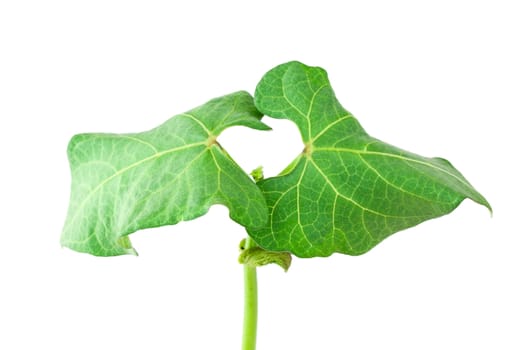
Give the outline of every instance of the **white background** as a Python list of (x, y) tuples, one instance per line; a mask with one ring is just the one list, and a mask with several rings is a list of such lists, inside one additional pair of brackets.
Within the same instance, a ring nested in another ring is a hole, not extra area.
[[(60, 248), (59, 239), (68, 204), (70, 177), (65, 151), (70, 136), (82, 132), (131, 132), (148, 130), (176, 114), (233, 91), (253, 90), (264, 72), (291, 59), (326, 68), (340, 102), (359, 119), (369, 134), (416, 153), (448, 158), (494, 206), (493, 218), (486, 209), (467, 200), (454, 213), (392, 236), (362, 257), (336, 255), (326, 259), (295, 259), (288, 274), (273, 266), (259, 269), (260, 299), (259, 349), (525, 349), (525, 288), (523, 283), (525, 259), (522, 153), (525, 85), (524, 12), (517, 1), (393, 1), (334, 2), (325, 0), (317, 2), (265, 1), (170, 2), (102, 1), (0, 1), (0, 149), (2, 162), (0, 174), (0, 349), (240, 349), (242, 310), (242, 267), (237, 262), (237, 243), (246, 235), (241, 227), (229, 220), (226, 208), (214, 206), (207, 216), (175, 226), (135, 233), (131, 237), (140, 257), (97, 258)], [(302, 150), (299, 134), (292, 123), (264, 118), (276, 130), (264, 133), (236, 127), (225, 132), (219, 140), (246, 171), (264, 164), (267, 176), (275, 175)]]

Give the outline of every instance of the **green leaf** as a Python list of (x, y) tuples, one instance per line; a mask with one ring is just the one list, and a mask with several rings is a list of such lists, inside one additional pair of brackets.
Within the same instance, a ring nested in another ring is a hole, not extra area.
[(73, 137), (68, 148), (72, 177), (70, 205), (61, 240), (62, 245), (78, 251), (104, 256), (135, 254), (127, 235), (141, 229), (173, 224), (183, 220), (190, 220), (205, 214), (212, 204), (223, 204), (229, 208), (231, 218), (244, 226), (258, 226), (266, 224), (268, 213), (264, 198), (255, 184), (216, 141), (217, 135), (230, 126), (241, 125), (261, 130), (270, 129), (260, 121), (261, 114), (254, 108), (252, 96), (245, 92), (237, 92), (211, 101), (186, 113), (175, 116), (160, 126), (150, 131), (132, 134), (81, 134)]
[(289, 251), (301, 257), (327, 256), (335, 252), (353, 255), (363, 254), (391, 234), (418, 224), (426, 220), (447, 214), (457, 207), (463, 199), (468, 198), (491, 209), (489, 204), (448, 161), (440, 158), (427, 158), (402, 150), (371, 137), (365, 132), (353, 115), (346, 111), (337, 100), (328, 80), (326, 72), (320, 68), (307, 66), (298, 62), (289, 62), (273, 69), (266, 74), (258, 85), (255, 94), (255, 104), (262, 113), (272, 117), (289, 119), (297, 124), (305, 145), (304, 151), (281, 175), (258, 182), (270, 208), (270, 220), (265, 228), (248, 228), (249, 233), (262, 248), (275, 251)]

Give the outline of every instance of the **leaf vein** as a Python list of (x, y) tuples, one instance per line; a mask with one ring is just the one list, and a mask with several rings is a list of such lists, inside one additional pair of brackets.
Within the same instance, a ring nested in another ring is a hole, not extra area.
[(468, 187), (471, 186), (462, 179), (456, 175), (447, 170), (430, 163), (400, 155), (393, 154), (389, 153), (372, 151), (362, 150), (358, 150), (347, 148), (321, 147), (323, 148), (316, 148), (315, 151), (324, 151), (343, 152), (347, 152), (361, 155), (361, 154), (365, 155), (380, 156), (395, 158), (408, 162), (410, 162), (426, 166), (440, 171), (452, 177), (453, 177), (464, 185)]
[(188, 113), (184, 113), (177, 115), (180, 116), (186, 117), (192, 120), (198, 124), (208, 135), (212, 135), (212, 133), (204, 124), (204, 123), (194, 116)]
[(68, 223), (70, 225), (74, 222), (84, 206), (93, 195), (107, 183), (113, 179), (134, 168), (150, 160), (158, 158), (167, 154), (203, 145), (206, 143), (203, 142), (199, 142), (169, 149), (152, 155), (148, 157), (144, 158), (121, 169), (115, 173), (105, 179), (96, 186), (88, 193), (84, 199), (79, 205), (73, 217)]
[(151, 148), (154, 152), (154, 153), (158, 153), (159, 152), (157, 148), (152, 144), (139, 138), (129, 135), (122, 134), (124, 135), (119, 135), (120, 137), (135, 141), (145, 145)]
[(297, 220), (302, 234), (304, 237), (307, 243), (312, 247), (313, 247), (313, 245), (308, 238), (304, 231), (304, 228), (301, 221), (300, 191), (301, 184), (305, 173), (308, 162), (306, 161), (301, 174), (298, 180), (296, 195)]
[(338, 191), (337, 187), (336, 187), (317, 164), (313, 160), (309, 160), (319, 173), (329, 185), (336, 194), (345, 199), (349, 201), (353, 204), (358, 207), (362, 210), (381, 216), (391, 218), (408, 218), (405, 216), (400, 216), (392, 215), (384, 213), (365, 207), (350, 196), (346, 196)]
[(430, 199), (417, 194), (413, 192), (408, 191), (403, 188), (399, 186), (394, 184), (388, 180), (374, 167), (367, 161), (363, 158), (361, 154), (357, 154), (362, 161), (370, 170), (376, 174), (379, 179), (380, 179), (389, 186), (404, 193), (426, 201), (429, 201), (436, 202), (444, 204), (445, 203), (435, 200), (430, 200)]
[(308, 124), (308, 136), (310, 141), (312, 139), (311, 128), (311, 120), (310, 120), (313, 107), (314, 103), (319, 92), (324, 88), (330, 85), (326, 84), (324, 84), (315, 91), (312, 96), (310, 100), (309, 108), (307, 113), (306, 116)]
[(313, 143), (325, 133), (337, 124), (347, 119), (353, 118), (353, 116), (349, 114), (344, 116), (343, 116), (339, 119), (336, 120), (332, 122), (328, 125), (315, 136), (311, 141)]

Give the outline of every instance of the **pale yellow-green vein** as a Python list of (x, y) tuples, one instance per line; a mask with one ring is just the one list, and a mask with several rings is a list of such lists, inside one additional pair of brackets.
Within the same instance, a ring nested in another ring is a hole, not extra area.
[(440, 171), (456, 179), (467, 187), (471, 186), (461, 178), (447, 170), (437, 166), (431, 163), (407, 157), (400, 155), (382, 152), (371, 151), (350, 149), (350, 148), (323, 147), (322, 147), (320, 148), (315, 148), (315, 151), (345, 152), (363, 155), (370, 155), (387, 157), (399, 159), (408, 162), (410, 162), (426, 166)]
[[(316, 169), (323, 179), (327, 182), (334, 192), (337, 195), (345, 199), (361, 209), (361, 210), (365, 211), (381, 216), (391, 218), (408, 218), (405, 216), (400, 216), (392, 215), (380, 212), (366, 207), (359, 203), (353, 198), (349, 196), (342, 194), (323, 171), (313, 160), (308, 160)], [(419, 216), (414, 216), (417, 217)]]
[(159, 152), (154, 154), (150, 156), (137, 161), (119, 170), (115, 173), (105, 179), (96, 186), (86, 195), (84, 199), (79, 205), (76, 209), (77, 209), (72, 218), (68, 222), (69, 226), (75, 222), (76, 217), (80, 214), (81, 210), (90, 198), (97, 192), (106, 184), (113, 179), (123, 174), (128, 171), (133, 169), (142, 164), (148, 161), (156, 159), (167, 154), (191, 148), (199, 146), (204, 146), (206, 142), (200, 142), (177, 147)]

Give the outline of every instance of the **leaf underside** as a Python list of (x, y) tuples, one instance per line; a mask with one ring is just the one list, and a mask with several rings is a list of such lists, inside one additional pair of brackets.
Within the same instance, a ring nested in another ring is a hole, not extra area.
[(147, 132), (130, 134), (81, 134), (73, 137), (68, 148), (72, 177), (70, 205), (61, 240), (62, 245), (78, 251), (103, 256), (135, 254), (127, 235), (141, 229), (173, 224), (183, 220), (190, 220), (205, 214), (212, 204), (223, 204), (229, 208), (231, 218), (244, 226), (260, 226), (266, 223), (268, 215), (265, 199), (253, 181), (232, 160), (216, 141), (216, 137), (227, 127), (241, 125), (261, 130), (270, 129), (260, 121), (261, 115), (254, 106), (252, 96), (242, 91), (215, 99), (186, 113), (175, 116), (160, 126)]
[(366, 133), (352, 114), (345, 110), (337, 100), (328, 80), (326, 72), (320, 68), (307, 66), (298, 62), (289, 62), (273, 69), (266, 74), (258, 85), (255, 94), (255, 104), (262, 113), (271, 117), (288, 119), (296, 123), (300, 131), (305, 148), (295, 161), (279, 176), (257, 182), (269, 206), (270, 218), (266, 227), (248, 227), (248, 232), (261, 247), (274, 251), (289, 251), (300, 257), (328, 256), (335, 252), (353, 255), (363, 254), (393, 233), (446, 214), (456, 208), (463, 199), (468, 198), (490, 209), (490, 205), (448, 161), (440, 158), (426, 158), (400, 149), (373, 138)]

